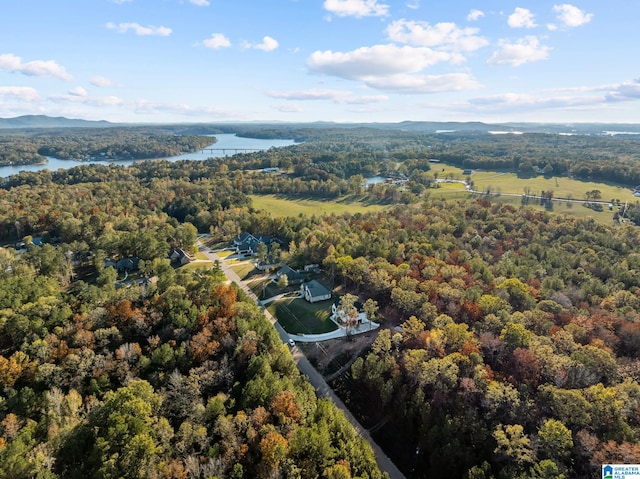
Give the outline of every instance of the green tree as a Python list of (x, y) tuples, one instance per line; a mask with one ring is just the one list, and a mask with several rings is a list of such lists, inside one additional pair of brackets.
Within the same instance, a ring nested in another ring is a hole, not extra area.
[(565, 479), (567, 476), (563, 473), (561, 471), (560, 467), (556, 463), (548, 459), (544, 459), (537, 463), (530, 469), (530, 473), (529, 477), (533, 479)]
[(573, 447), (572, 433), (563, 423), (555, 419), (547, 419), (538, 430), (538, 437), (541, 453), (547, 458), (563, 461), (569, 456)]
[(533, 464), (535, 456), (529, 437), (525, 434), (522, 426), (518, 424), (508, 425), (504, 425), (500, 424), (492, 433), (497, 445), (494, 452), (499, 458), (511, 468), (516, 471), (522, 471), (525, 465)]
[(288, 277), (286, 274), (282, 274), (278, 279), (277, 283), (276, 283), (278, 287), (282, 289), (286, 288), (289, 284)]

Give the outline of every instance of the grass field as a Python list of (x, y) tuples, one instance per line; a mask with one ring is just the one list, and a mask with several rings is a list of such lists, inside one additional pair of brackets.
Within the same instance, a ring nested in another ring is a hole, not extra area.
[(293, 299), (289, 298), (280, 300), (269, 305), (267, 309), (277, 318), (279, 323), (288, 333), (295, 334), (318, 334), (332, 331), (338, 328), (330, 319), (331, 300), (324, 301), (312, 304), (303, 299), (299, 298)]
[(529, 194), (537, 195), (544, 191), (553, 191), (553, 196), (557, 198), (569, 198), (581, 200), (586, 198), (585, 192), (593, 190), (599, 190), (603, 201), (609, 201), (613, 199), (618, 199), (623, 202), (636, 200), (631, 189), (604, 183), (581, 181), (563, 177), (548, 177), (538, 176), (530, 178), (520, 178), (514, 173), (480, 172), (472, 175), (475, 190), (486, 191), (489, 187), (493, 191), (505, 193), (523, 194), (528, 187)]
[(431, 165), (431, 169), (429, 172), (433, 178), (445, 179), (448, 178), (456, 180), (463, 180), (467, 177), (463, 173), (463, 169), (456, 166), (450, 165), (443, 163), (435, 163)]
[(331, 201), (323, 201), (308, 199), (290, 199), (273, 195), (250, 195), (254, 209), (269, 211), (273, 217), (279, 217), (319, 214), (341, 214), (347, 212), (352, 213), (378, 211), (387, 207), (387, 205), (377, 204), (373, 203), (371, 204), (348, 197)]

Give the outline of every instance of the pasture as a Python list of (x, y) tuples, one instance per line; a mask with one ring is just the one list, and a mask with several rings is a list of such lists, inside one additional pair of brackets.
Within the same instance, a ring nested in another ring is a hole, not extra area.
[(323, 201), (310, 199), (287, 198), (274, 195), (249, 195), (252, 201), (252, 206), (257, 210), (261, 210), (269, 212), (274, 217), (281, 217), (318, 214), (324, 215), (333, 213), (339, 215), (347, 212), (352, 213), (362, 213), (382, 210), (388, 206), (386, 205), (374, 203), (369, 203), (350, 197), (346, 197), (331, 201)]

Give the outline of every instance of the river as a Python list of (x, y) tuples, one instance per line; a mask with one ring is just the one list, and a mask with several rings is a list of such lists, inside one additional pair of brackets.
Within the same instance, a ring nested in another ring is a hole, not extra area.
[[(295, 144), (294, 140), (270, 139), (260, 139), (239, 137), (234, 134), (220, 134), (214, 135), (217, 140), (216, 143), (209, 145), (204, 149), (213, 148), (218, 150), (202, 152), (191, 153), (165, 158), (172, 162), (180, 160), (192, 160), (201, 161), (213, 157), (219, 157), (231, 155), (235, 153), (234, 149), (261, 150), (266, 150), (273, 147), (283, 147)], [(65, 160), (51, 157), (47, 157), (47, 162), (43, 164), (8, 166), (0, 167), (0, 178), (4, 178), (25, 171), (29, 171), (33, 172), (47, 169), (51, 171), (55, 171), (59, 169), (68, 169), (76, 166), (90, 164), (105, 164), (129, 165), (142, 160), (130, 160), (109, 162), (97, 160), (93, 161), (87, 161)]]

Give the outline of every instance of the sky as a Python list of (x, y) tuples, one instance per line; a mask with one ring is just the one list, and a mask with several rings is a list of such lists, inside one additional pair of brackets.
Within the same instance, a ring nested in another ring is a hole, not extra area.
[(54, 0), (2, 0), (0, 19), (0, 118), (32, 114), (137, 123), (179, 123), (267, 121), (304, 122), (324, 121), (353, 122), (451, 121), (583, 123), (587, 122), (640, 123), (640, 30), (635, 26), (640, 15), (640, 2), (633, 0), (557, 0)]

